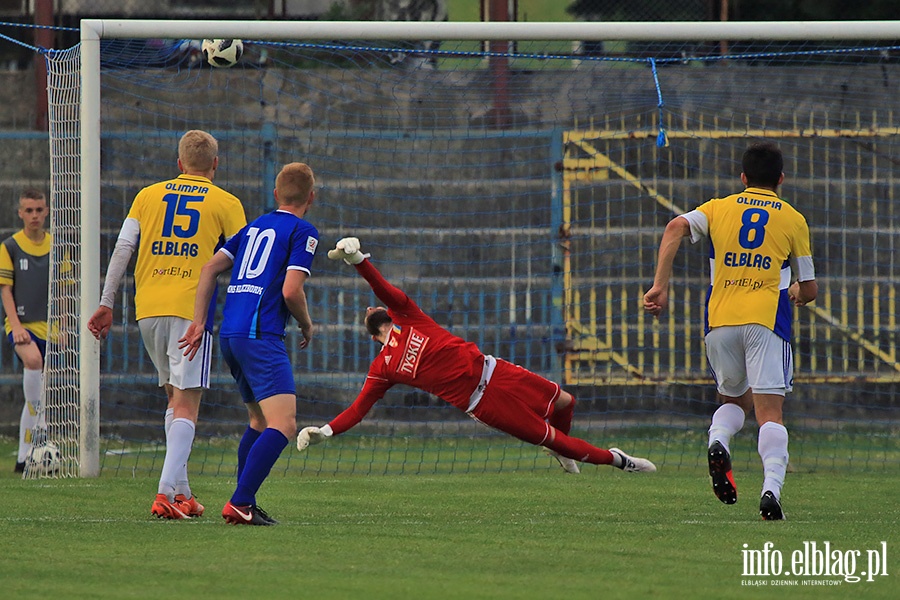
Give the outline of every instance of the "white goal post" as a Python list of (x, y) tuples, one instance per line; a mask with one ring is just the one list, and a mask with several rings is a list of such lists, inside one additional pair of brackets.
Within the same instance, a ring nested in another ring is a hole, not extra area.
[(98, 305), (101, 285), (100, 226), (101, 171), (100, 167), (101, 109), (100, 43), (103, 39), (176, 39), (235, 38), (257, 40), (474, 40), (492, 40), (677, 41), (752, 41), (757, 40), (804, 41), (853, 40), (900, 40), (900, 21), (788, 22), (613, 22), (599, 23), (458, 22), (313, 22), (120, 20), (86, 19), (81, 21), (80, 67), (81, 89), (80, 125), (80, 222), (82, 277), (80, 295), (80, 425), (79, 440), (81, 477), (94, 477), (99, 474), (100, 372), (100, 346), (88, 331), (86, 323)]

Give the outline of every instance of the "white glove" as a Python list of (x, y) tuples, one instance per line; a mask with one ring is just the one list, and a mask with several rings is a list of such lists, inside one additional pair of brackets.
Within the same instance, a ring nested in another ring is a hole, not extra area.
[(335, 248), (327, 252), (328, 258), (334, 260), (343, 259), (346, 264), (355, 265), (360, 263), (365, 259), (370, 257), (370, 254), (363, 254), (360, 250), (360, 243), (357, 237), (346, 237), (338, 241)]
[(297, 447), (298, 451), (303, 451), (310, 445), (315, 445), (320, 443), (334, 434), (329, 424), (322, 427), (308, 427), (304, 428), (299, 432), (297, 440)]

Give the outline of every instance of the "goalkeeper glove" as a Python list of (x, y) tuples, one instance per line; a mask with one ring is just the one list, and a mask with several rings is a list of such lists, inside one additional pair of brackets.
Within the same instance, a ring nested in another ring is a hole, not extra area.
[(308, 427), (304, 428), (299, 432), (297, 440), (297, 447), (298, 451), (303, 451), (310, 445), (318, 444), (322, 442), (327, 438), (333, 435), (332, 428), (327, 424), (322, 427)]
[(365, 259), (370, 257), (370, 254), (363, 254), (360, 250), (360, 243), (357, 237), (346, 237), (338, 241), (335, 248), (331, 250), (327, 253), (328, 258), (334, 260), (343, 259), (346, 264), (355, 265), (360, 263)]

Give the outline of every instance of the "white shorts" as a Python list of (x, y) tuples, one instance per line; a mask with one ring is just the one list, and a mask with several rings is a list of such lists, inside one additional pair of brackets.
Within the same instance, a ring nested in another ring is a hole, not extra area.
[(740, 397), (750, 388), (755, 393), (784, 395), (792, 390), (793, 374), (793, 363), (791, 345), (766, 327), (756, 324), (738, 326), (725, 326), (712, 329), (705, 338), (708, 361), (719, 393), (729, 397)]
[(212, 336), (205, 330), (201, 346), (193, 360), (189, 360), (179, 348), (179, 340), (187, 331), (190, 321), (181, 317), (167, 316), (145, 318), (138, 321), (144, 345), (158, 373), (159, 386), (161, 387), (168, 383), (179, 389), (209, 388), (209, 379), (211, 358)]

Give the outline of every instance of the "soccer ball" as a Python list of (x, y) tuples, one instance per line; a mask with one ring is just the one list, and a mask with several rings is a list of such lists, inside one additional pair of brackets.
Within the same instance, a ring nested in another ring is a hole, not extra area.
[(202, 53), (206, 61), (211, 65), (215, 67), (230, 67), (237, 63), (243, 53), (243, 44), (241, 40), (237, 39), (204, 39), (202, 45)]
[(29, 457), (29, 469), (34, 469), (37, 474), (44, 475), (55, 475), (59, 470), (61, 462), (61, 453), (58, 446), (54, 442), (50, 441), (44, 444), (33, 447)]

